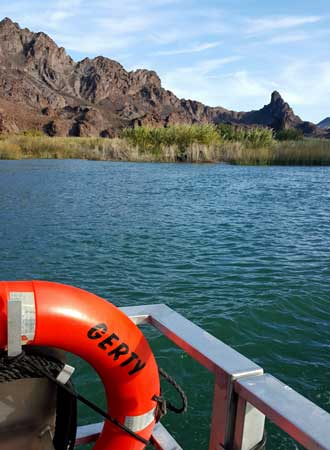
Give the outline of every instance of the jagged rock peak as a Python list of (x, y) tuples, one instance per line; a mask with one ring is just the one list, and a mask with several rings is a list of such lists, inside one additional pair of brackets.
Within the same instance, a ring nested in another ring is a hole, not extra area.
[(122, 65), (116, 61), (106, 57), (102, 56), (98, 56), (92, 59), (88, 58), (84, 58), (80, 63), (80, 64), (91, 65), (93, 64), (98, 66), (101, 68), (107, 69), (109, 67), (114, 67), (119, 69), (123, 69)]
[(156, 72), (152, 70), (142, 69), (138, 69), (130, 72), (131, 78), (138, 81), (141, 83), (149, 84), (153, 84), (159, 88), (161, 87), (161, 80), (157, 73)]
[(11, 27), (15, 27), (16, 29), (20, 29), (19, 24), (15, 22), (13, 22), (10, 18), (6, 17), (4, 19), (0, 21), (0, 28)]
[(276, 90), (272, 92), (271, 97), (271, 103), (285, 103), (285, 102), (282, 97), (280, 93)]

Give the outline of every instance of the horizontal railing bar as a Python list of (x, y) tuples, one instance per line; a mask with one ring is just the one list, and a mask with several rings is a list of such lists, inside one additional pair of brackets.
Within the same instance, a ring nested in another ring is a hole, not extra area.
[(320, 450), (330, 450), (330, 414), (325, 411), (271, 375), (266, 374), (260, 376), (242, 379), (235, 381), (235, 391), (264, 414), (279, 427), (307, 449)]
[(154, 428), (151, 440), (152, 442), (155, 446), (157, 450), (183, 450), (182, 448), (171, 435), (167, 430), (161, 423), (157, 423)]
[[(154, 428), (151, 440), (155, 446), (157, 450), (182, 450), (182, 448), (175, 440), (161, 423), (157, 423)], [(87, 444), (93, 442), (97, 440), (103, 428), (104, 422), (99, 422), (101, 423), (97, 423), (78, 427), (75, 445), (76, 446)]]
[(250, 375), (263, 373), (263, 369), (253, 362), (190, 321), (163, 304), (147, 305), (121, 308), (122, 311), (131, 318), (134, 322), (139, 324), (148, 322), (156, 328), (163, 334), (209, 370), (215, 373), (220, 370), (233, 378)]
[(157, 310), (160, 305), (156, 304), (152, 304), (154, 305), (145, 305), (130, 307), (124, 307), (118, 308), (127, 315), (136, 325), (140, 325), (147, 324), (150, 322), (151, 314), (153, 310)]
[(75, 445), (77, 446), (94, 442), (97, 440), (103, 428), (104, 423), (100, 421), (100, 423), (91, 424), (83, 426), (79, 426), (77, 429), (76, 440)]

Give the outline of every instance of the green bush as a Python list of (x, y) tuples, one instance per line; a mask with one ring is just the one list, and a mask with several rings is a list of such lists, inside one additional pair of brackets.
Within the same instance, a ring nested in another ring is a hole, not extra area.
[(237, 126), (229, 124), (219, 124), (217, 127), (218, 132), (222, 140), (229, 142), (238, 142), (243, 144), (248, 147), (257, 148), (265, 148), (270, 147), (273, 143), (273, 132), (270, 128), (250, 127), (245, 127)]
[(175, 145), (184, 151), (192, 144), (211, 145), (220, 143), (220, 138), (216, 126), (209, 124), (204, 125), (175, 125), (164, 128), (165, 127), (146, 127), (128, 128), (124, 129), (121, 136), (132, 144), (138, 146), (141, 151), (158, 151), (164, 146), (170, 146)]
[(294, 128), (289, 128), (291, 129), (286, 129), (280, 130), (275, 133), (275, 139), (279, 141), (294, 141), (303, 140), (304, 136), (302, 131)]
[(34, 128), (32, 129), (23, 131), (22, 134), (23, 136), (34, 137), (41, 137), (45, 136), (45, 133), (38, 129)]

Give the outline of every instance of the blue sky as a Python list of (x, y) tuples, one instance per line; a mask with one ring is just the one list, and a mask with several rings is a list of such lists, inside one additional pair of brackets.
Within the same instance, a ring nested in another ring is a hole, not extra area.
[(330, 115), (330, 15), (329, 0), (299, 1), (277, 0), (97, 0), (28, 0), (0, 0), (0, 16), (7, 16), (34, 31), (45, 31), (76, 60), (102, 54), (118, 61), (128, 70), (143, 68), (156, 70), (161, 77), (164, 87), (173, 91), (180, 97), (196, 99), (210, 105), (219, 105), (236, 110), (258, 109), (269, 101), (271, 91), (278, 90), (303, 119), (317, 122)]

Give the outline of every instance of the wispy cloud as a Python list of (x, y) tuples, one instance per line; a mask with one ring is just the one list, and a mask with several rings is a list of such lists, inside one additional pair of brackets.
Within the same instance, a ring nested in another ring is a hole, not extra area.
[(321, 21), (323, 19), (319, 16), (292, 16), (280, 17), (276, 16), (274, 17), (269, 17), (253, 19), (248, 20), (247, 32), (252, 34), (257, 33), (261, 33), (274, 31), (284, 29), (288, 29), (297, 27), (309, 24), (314, 24)]
[(167, 45), (175, 43), (179, 41), (183, 38), (184, 34), (184, 32), (176, 27), (174, 28), (168, 27), (167, 29), (163, 30), (154, 30), (150, 33), (149, 38), (151, 42), (158, 46), (161, 45)]
[(176, 55), (185, 54), (198, 53), (206, 51), (217, 47), (222, 43), (218, 41), (219, 42), (210, 42), (197, 45), (183, 49), (183, 48), (168, 50), (158, 51), (153, 53), (153, 55), (165, 55), (163, 56), (170, 55)]
[(298, 60), (294, 61), (285, 68), (280, 75), (279, 80), (280, 84), (284, 87), (283, 91), (286, 92), (289, 101), (294, 101), (296, 105), (312, 107), (314, 105), (328, 104), (328, 97), (330, 94), (330, 62), (317, 62), (314, 60), (309, 60)]
[(12, 2), (8, 2), (4, 5), (0, 5), (0, 16), (9, 16), (20, 23), (21, 25), (29, 27), (35, 30), (60, 29), (65, 21), (74, 17), (77, 16), (77, 11), (79, 11), (83, 5), (83, 0), (59, 0), (46, 4), (37, 0), (33, 0), (29, 2), (29, 8), (27, 8), (25, 0), (15, 0)]
[[(165, 70), (161, 75), (164, 87), (173, 91), (180, 97), (185, 98), (190, 98), (201, 101), (207, 104), (215, 106), (218, 105), (225, 105), (229, 106), (230, 102), (225, 102), (223, 86), (222, 84), (223, 80), (216, 70), (223, 69), (241, 58), (239, 56), (221, 58), (205, 59), (193, 65), (181, 67), (170, 70)], [(233, 93), (232, 89), (230, 92)]]
[(274, 36), (267, 41), (266, 43), (275, 44), (281, 44), (294, 43), (303, 41), (314, 38), (313, 37), (313, 35), (305, 32), (299, 32), (295, 33), (287, 33), (281, 34)]
[(54, 5), (54, 7), (48, 12), (46, 7), (45, 15), (48, 25), (53, 28), (60, 28), (63, 22), (75, 16), (76, 15), (76, 11), (80, 8), (82, 4), (82, 0), (67, 0), (69, 1), (62, 0), (58, 0)]
[(198, 71), (201, 75), (205, 75), (205, 76), (210, 74), (214, 71), (226, 65), (230, 64), (239, 60), (243, 58), (240, 56), (227, 56), (229, 57), (217, 58), (209, 59), (200, 61), (199, 63), (195, 65), (194, 69)]
[(145, 31), (153, 22), (153, 17), (146, 15), (144, 16), (124, 17), (102, 18), (95, 19), (94, 23), (103, 30), (107, 30), (110, 34), (132, 34), (138, 32)]
[(56, 31), (53, 36), (57, 43), (65, 48), (70, 52), (84, 53), (84, 56), (93, 55), (110, 54), (115, 51), (126, 49), (133, 45), (135, 41), (133, 36), (125, 36), (127, 37), (120, 36), (120, 38), (116, 37), (111, 38), (107, 33), (89, 36), (83, 33), (70, 34), (62, 33), (57, 34)]
[[(255, 108), (267, 100), (272, 90), (278, 87), (274, 81), (259, 79), (253, 74), (245, 70), (237, 71), (225, 71), (221, 74), (214, 75), (211, 70), (212, 63), (205, 63), (205, 71), (197, 71), (195, 66), (189, 70), (187, 67), (184, 71), (185, 77), (182, 76), (182, 72), (172, 71), (167, 72), (163, 76), (165, 87), (175, 91), (180, 97), (191, 98), (190, 92), (194, 92), (193, 98), (212, 106), (223, 106), (229, 109), (251, 109)], [(248, 105), (245, 108), (241, 105)]]
[[(207, 77), (211, 76), (214, 71), (224, 66), (237, 61), (242, 58), (239, 56), (227, 56), (229, 57), (204, 59), (193, 65), (189, 66), (178, 67), (174, 70), (167, 72), (167, 75), (170, 75), (176, 78), (182, 78), (182, 75), (195, 74), (200, 77)], [(185, 78), (182, 79), (185, 80)]]

